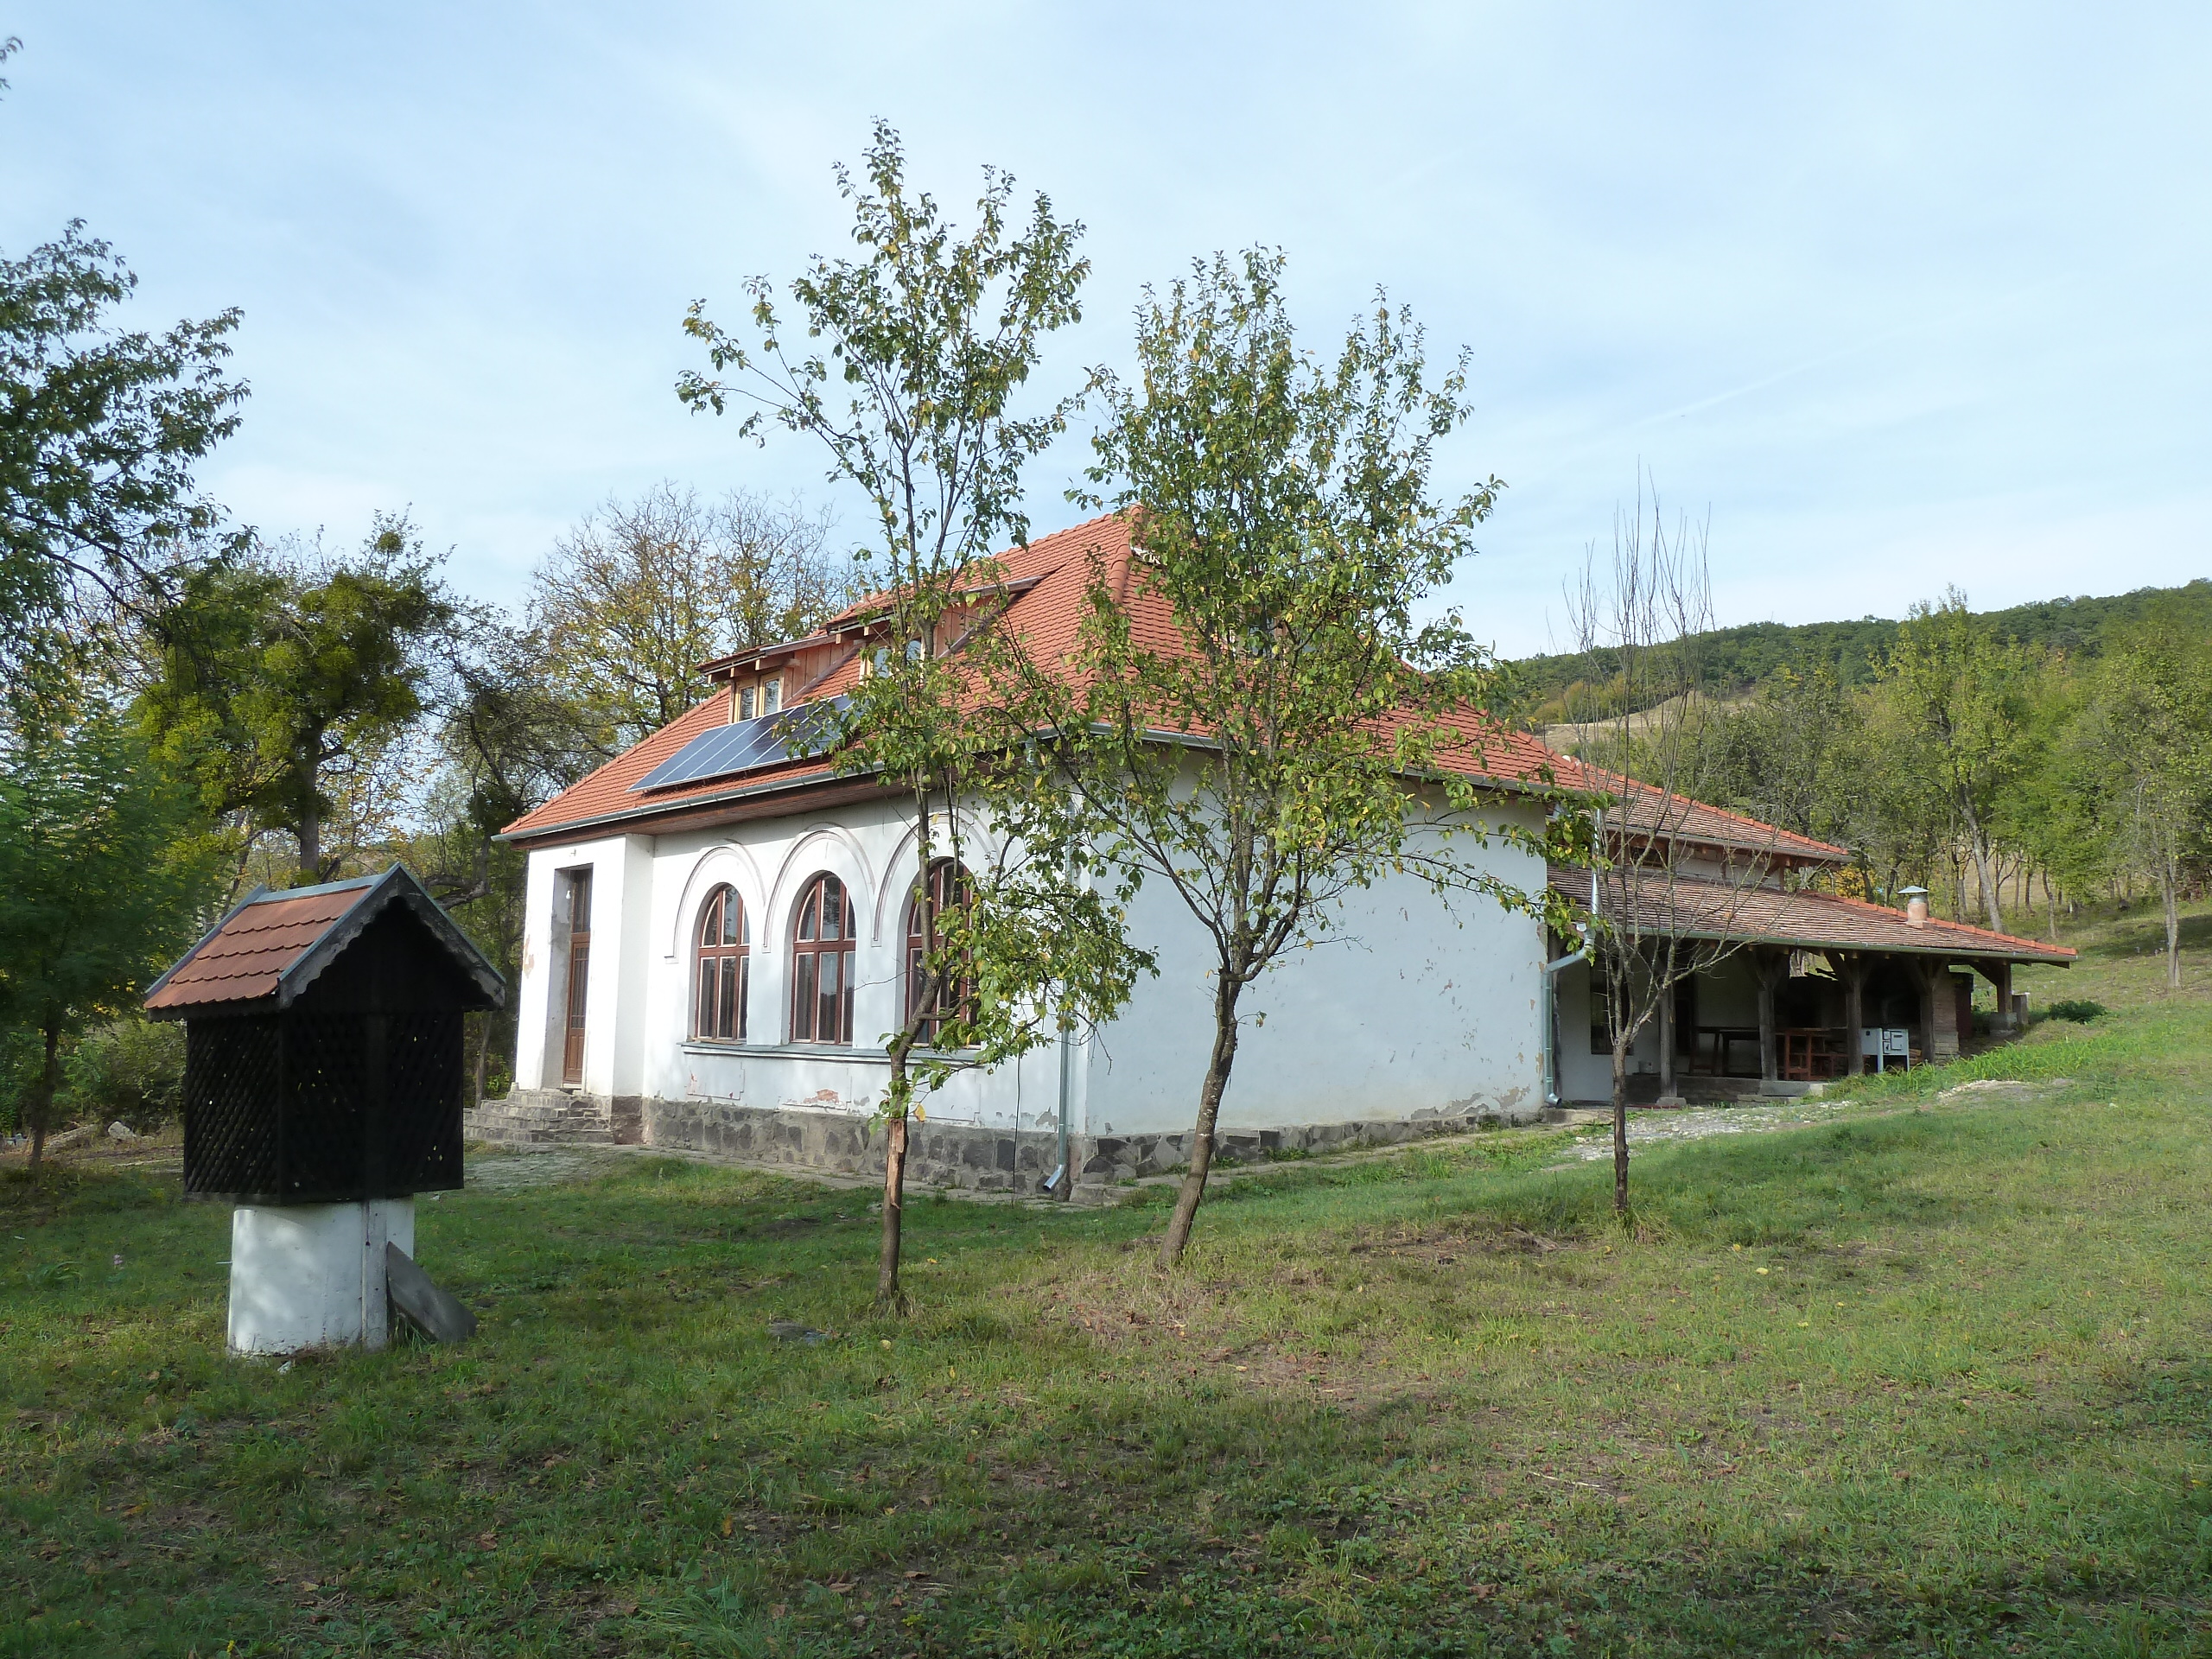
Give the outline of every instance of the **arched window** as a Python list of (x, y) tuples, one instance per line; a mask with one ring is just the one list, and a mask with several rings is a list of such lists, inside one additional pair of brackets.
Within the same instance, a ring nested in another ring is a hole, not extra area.
[(694, 1034), (699, 1040), (737, 1042), (746, 1039), (749, 981), (749, 927), (741, 899), (731, 887), (724, 885), (712, 891), (702, 909), (696, 939), (696, 954)]
[(847, 892), (836, 876), (825, 874), (814, 878), (802, 897), (793, 925), (791, 1041), (850, 1045), (853, 1037), (853, 974), (857, 925)]
[[(906, 994), (909, 1021), (925, 1014), (918, 1031), (921, 1042), (936, 1044), (945, 1020), (963, 1015), (973, 1018), (975, 988), (972, 977), (964, 974), (938, 985), (933, 1006), (925, 1009), (922, 1005), (925, 990), (924, 959), (935, 943), (925, 925), (931, 912), (921, 903), (918, 891), (909, 905), (906, 940)], [(930, 893), (937, 915), (970, 902), (971, 890), (966, 872), (953, 860), (944, 858), (931, 864), (928, 878)]]

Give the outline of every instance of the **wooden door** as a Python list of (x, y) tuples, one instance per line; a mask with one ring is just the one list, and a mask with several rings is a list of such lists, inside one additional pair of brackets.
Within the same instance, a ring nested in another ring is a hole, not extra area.
[(591, 871), (568, 873), (569, 925), (564, 1037), (562, 1079), (564, 1085), (577, 1085), (582, 1082), (590, 946)]

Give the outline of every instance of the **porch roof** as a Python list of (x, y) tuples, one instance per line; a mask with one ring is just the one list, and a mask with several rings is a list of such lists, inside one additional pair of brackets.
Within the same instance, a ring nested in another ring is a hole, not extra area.
[[(1637, 925), (1653, 932), (1676, 931), (1685, 938), (1764, 944), (1818, 950), (1856, 950), (1940, 957), (2069, 965), (2077, 954), (2069, 948), (1933, 918), (1915, 926), (1900, 910), (1811, 891), (1789, 891), (1764, 886), (1745, 887), (1688, 876), (1642, 882), (1631, 892), (1600, 876), (1600, 904), (1615, 908), (1633, 904)], [(1550, 884), (1572, 901), (1586, 908), (1592, 893), (1589, 870), (1554, 866)]]

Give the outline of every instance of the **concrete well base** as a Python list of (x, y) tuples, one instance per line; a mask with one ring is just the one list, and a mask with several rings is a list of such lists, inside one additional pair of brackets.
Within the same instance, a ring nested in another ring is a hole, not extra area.
[(286, 1354), (315, 1348), (352, 1345), (381, 1350), (390, 1339), (385, 1246), (393, 1243), (411, 1257), (414, 1249), (415, 1201), (410, 1198), (300, 1206), (240, 1205), (234, 1209), (229, 1297), (228, 1348), (235, 1354)]

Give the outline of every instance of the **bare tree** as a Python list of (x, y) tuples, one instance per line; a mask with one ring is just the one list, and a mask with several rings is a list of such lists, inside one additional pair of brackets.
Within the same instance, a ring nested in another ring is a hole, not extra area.
[(1617, 668), (1604, 709), (1577, 723), (1596, 819), (1589, 945), (1592, 996), (1599, 1001), (1610, 1036), (1616, 1213), (1630, 1211), (1626, 1109), (1629, 1055), (1641, 1032), (1659, 1020), (1662, 1096), (1674, 1093), (1674, 988), (1744, 948), (1738, 921), (1746, 895), (1764, 884), (1771, 869), (1772, 832), (1747, 820), (1714, 812), (1700, 800), (1712, 747), (1704, 741), (1705, 689), (1697, 638), (1713, 627), (1707, 526), (1679, 517), (1670, 533), (1657, 493), (1640, 479), (1634, 511), (1617, 511), (1609, 565), (1592, 543), (1579, 587), (1568, 590), (1567, 605), (1580, 650)]
[(545, 641), (544, 671), (554, 691), (575, 709), (585, 741), (605, 759), (618, 753), (688, 710), (709, 689), (700, 665), (731, 652), (803, 636), (840, 610), (855, 596), (848, 561), (824, 552), (828, 523), (795, 503), (778, 504), (741, 491), (713, 503), (674, 483), (662, 483), (630, 502), (611, 500), (563, 537), (533, 574), (528, 616)]

